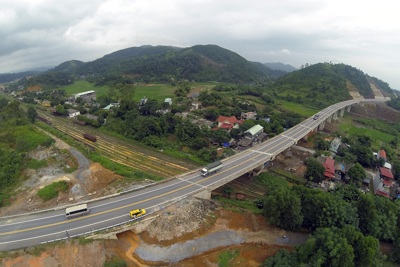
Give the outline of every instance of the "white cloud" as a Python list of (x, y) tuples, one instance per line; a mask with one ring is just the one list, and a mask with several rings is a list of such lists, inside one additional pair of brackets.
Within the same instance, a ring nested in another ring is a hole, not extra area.
[(0, 0), (1, 5), (0, 16), (0, 72), (12, 71), (30, 66), (56, 65), (70, 59), (77, 59), (85, 61), (93, 60), (106, 54), (126, 47), (145, 45), (171, 45), (185, 47), (197, 44), (216, 44), (233, 51), (252, 61), (266, 62), (275, 61), (292, 64), (298, 67), (302, 64), (329, 61), (338, 62), (352, 65), (374, 76), (383, 77), (395, 88), (400, 88), (396, 73), (389, 71), (400, 69), (400, 56), (396, 50), (400, 45), (400, 20), (392, 0), (371, 1), (325, 0), (289, 0), (271, 1), (251, 0), (245, 1), (229, 0), (174, 0), (170, 1), (152, 0), (134, 0), (130, 1), (114, 0), (61, 1), (43, 0)]

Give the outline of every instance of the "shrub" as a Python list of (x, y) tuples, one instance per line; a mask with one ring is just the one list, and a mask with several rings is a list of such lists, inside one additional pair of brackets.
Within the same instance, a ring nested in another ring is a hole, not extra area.
[(38, 196), (42, 198), (45, 201), (47, 201), (53, 198), (57, 197), (59, 192), (66, 191), (68, 188), (68, 183), (65, 181), (57, 181), (59, 182), (55, 182), (41, 189), (37, 192)]

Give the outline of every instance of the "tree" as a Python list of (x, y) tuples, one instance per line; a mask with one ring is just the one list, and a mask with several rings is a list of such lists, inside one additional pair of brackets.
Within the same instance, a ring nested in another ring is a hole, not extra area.
[(60, 115), (65, 115), (69, 112), (64, 108), (64, 106), (59, 104), (59, 105), (56, 106), (56, 113)]
[(354, 227), (355, 226), (346, 225), (339, 231), (342, 237), (346, 238), (348, 243), (353, 247), (354, 253), (355, 258), (354, 259), (355, 266), (374, 267), (378, 265), (378, 261), (377, 257), (379, 253), (379, 241), (375, 238), (371, 236), (365, 236)]
[(30, 105), (27, 111), (27, 114), (28, 118), (31, 123), (34, 123), (36, 118), (37, 118), (38, 115), (36, 109), (31, 106)]
[(330, 145), (329, 141), (326, 141), (321, 138), (318, 138), (315, 143), (315, 145), (316, 149), (321, 150), (328, 150), (330, 146)]
[(267, 258), (265, 262), (262, 265), (262, 267), (281, 267), (294, 266), (298, 266), (296, 255), (296, 253), (291, 253), (286, 250), (287, 249), (280, 249), (274, 256)]
[(230, 136), (228, 132), (226, 130), (222, 129), (216, 129), (218, 130), (212, 131), (210, 133), (211, 137), (215, 142), (220, 144), (225, 142), (229, 142), (230, 138)]
[(378, 215), (376, 206), (374, 200), (375, 197), (368, 194), (362, 194), (356, 205), (357, 209), (357, 213), (359, 217), (360, 221), (359, 223), (359, 227), (361, 231), (364, 235), (370, 235), (375, 237), (379, 237), (379, 231), (380, 231), (378, 223)]
[(297, 254), (299, 265), (304, 264), (304, 266), (333, 266), (350, 267), (354, 266), (354, 250), (344, 237), (343, 237), (336, 231), (330, 228), (318, 228), (304, 245), (299, 247), (297, 251)]
[(323, 174), (325, 169), (324, 169), (323, 165), (318, 162), (315, 158), (310, 158), (306, 161), (307, 169), (304, 175), (305, 178), (314, 182), (318, 183), (322, 181), (324, 177)]
[(363, 144), (358, 144), (356, 145), (351, 147), (351, 152), (355, 155), (356, 155), (358, 163), (359, 163), (363, 166), (368, 167), (372, 167), (373, 165), (374, 160), (373, 159), (373, 155), (372, 151), (370, 147)]
[(365, 179), (366, 175), (364, 168), (358, 163), (357, 163), (349, 169), (348, 174), (351, 179), (351, 182), (359, 186), (360, 185), (361, 185), (362, 180)]
[(273, 224), (283, 229), (292, 231), (299, 229), (301, 225), (303, 220), (303, 216), (301, 212), (301, 205), (300, 198), (294, 193), (293, 193), (288, 189), (284, 190), (276, 190), (267, 197), (265, 201), (264, 210), (266, 217)]

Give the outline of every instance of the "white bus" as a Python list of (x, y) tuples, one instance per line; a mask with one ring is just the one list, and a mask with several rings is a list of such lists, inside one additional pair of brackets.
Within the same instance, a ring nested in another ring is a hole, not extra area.
[(72, 207), (66, 208), (65, 215), (68, 219), (72, 217), (78, 216), (80, 215), (84, 215), (88, 213), (89, 213), (89, 208), (88, 210), (87, 204), (82, 204)]

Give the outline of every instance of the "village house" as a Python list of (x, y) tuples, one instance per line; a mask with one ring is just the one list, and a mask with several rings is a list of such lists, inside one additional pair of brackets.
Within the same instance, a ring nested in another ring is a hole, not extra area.
[(382, 149), (380, 149), (377, 154), (377, 158), (378, 160), (382, 158), (384, 161), (385, 163), (387, 160), (386, 151)]
[[(264, 140), (258, 140), (258, 136), (259, 138), (263, 133), (264, 128), (260, 125), (258, 124), (245, 131), (244, 134), (244, 138), (239, 141), (238, 145), (238, 149), (240, 150), (248, 148), (251, 144), (252, 146), (254, 141), (260, 142)], [(265, 136), (264, 134), (262, 138), (266, 137)]]
[(85, 102), (90, 103), (88, 102), (96, 101), (96, 92), (92, 90), (84, 92), (82, 92), (74, 95), (75, 100), (79, 98), (80, 98)]
[(51, 107), (51, 102), (48, 100), (43, 100), (41, 103), (42, 106), (47, 107)]
[(166, 98), (164, 101), (164, 103), (169, 103), (167, 104), (172, 105), (172, 99), (170, 98)]
[(325, 169), (324, 174), (323, 172), (324, 177), (331, 179), (334, 179), (335, 177), (335, 161), (331, 158), (327, 157), (326, 159), (325, 157), (325, 161), (323, 165)]
[(73, 109), (68, 109), (68, 117), (71, 118), (76, 118), (79, 114), (80, 116), (80, 111)]
[(379, 170), (376, 175), (373, 182), (374, 189), (374, 193), (377, 195), (383, 196), (387, 198), (390, 198), (395, 197), (391, 191), (395, 191), (394, 188), (394, 177), (390, 169), (385, 168), (380, 166)]
[(110, 111), (111, 109), (111, 108), (115, 107), (119, 107), (119, 103), (110, 103), (110, 104), (103, 108), (103, 110)]
[(257, 115), (257, 113), (255, 112), (245, 112), (247, 113), (242, 112), (241, 115), (241, 119), (244, 120), (251, 119), (255, 120)]
[(237, 129), (242, 122), (242, 120), (236, 120), (238, 119), (234, 116), (229, 117), (223, 116), (219, 116), (217, 120), (218, 125), (217, 126), (218, 129), (224, 129), (228, 131), (229, 131), (234, 128)]

